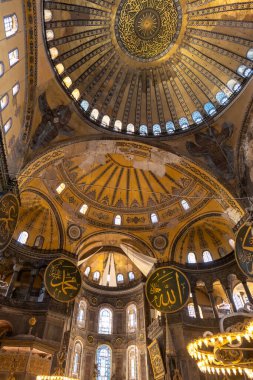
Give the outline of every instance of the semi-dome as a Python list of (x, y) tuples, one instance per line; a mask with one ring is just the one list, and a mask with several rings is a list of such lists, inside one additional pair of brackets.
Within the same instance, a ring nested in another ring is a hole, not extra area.
[(188, 131), (204, 124), (224, 110), (247, 82), (252, 73), (252, 40), (251, 7), (250, 1), (235, 4), (230, 0), (221, 5), (218, 1), (207, 2), (197, 1), (188, 3), (177, 0), (140, 0), (136, 1), (128, 0), (104, 1), (91, 0), (85, 3), (79, 0), (71, 0), (65, 3), (44, 0), (45, 37), (49, 55), (59, 81), (74, 103), (81, 114), (95, 126), (111, 131), (144, 137), (155, 136), (170, 136)]

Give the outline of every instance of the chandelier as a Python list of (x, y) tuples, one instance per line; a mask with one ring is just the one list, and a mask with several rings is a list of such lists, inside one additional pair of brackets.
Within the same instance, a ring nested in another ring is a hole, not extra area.
[(253, 338), (253, 321), (245, 325), (243, 331), (234, 331), (221, 333), (197, 339), (191, 342), (187, 347), (187, 349), (191, 357), (195, 359), (200, 370), (203, 373), (227, 375), (246, 375), (248, 379), (253, 379), (253, 347), (251, 341)]

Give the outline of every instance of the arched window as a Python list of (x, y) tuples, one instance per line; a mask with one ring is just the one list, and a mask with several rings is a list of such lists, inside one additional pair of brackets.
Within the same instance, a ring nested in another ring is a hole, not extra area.
[(17, 95), (20, 89), (20, 85), (18, 81), (12, 88), (12, 93), (13, 97)]
[(131, 123), (127, 125), (127, 133), (131, 133), (130, 134), (135, 132), (135, 128), (133, 124), (131, 124)]
[(195, 123), (199, 124), (203, 121), (203, 117), (199, 111), (194, 111), (192, 114), (192, 118)]
[(26, 243), (28, 239), (28, 232), (24, 231), (23, 231), (19, 234), (18, 241), (18, 242), (22, 244), (26, 244)]
[(87, 278), (89, 276), (91, 269), (89, 265), (88, 268), (87, 266), (84, 272), (84, 274)]
[(183, 129), (187, 129), (189, 127), (189, 123), (187, 119), (188, 118), (183, 117), (179, 119), (179, 126)]
[(181, 202), (181, 204), (184, 210), (186, 211), (190, 209), (190, 207), (189, 203), (185, 200), (183, 199)]
[(127, 307), (127, 331), (131, 333), (135, 332), (137, 329), (137, 310), (136, 305), (132, 304)]
[(59, 194), (61, 194), (64, 190), (66, 186), (65, 183), (61, 183), (56, 189), (56, 192)]
[(44, 12), (44, 18), (45, 22), (48, 22), (52, 20), (52, 14), (51, 10), (45, 9)]
[(86, 302), (82, 300), (79, 304), (77, 316), (77, 323), (79, 327), (84, 328), (85, 326), (86, 310)]
[(122, 127), (122, 122), (120, 120), (116, 120), (114, 124), (114, 130), (119, 131), (121, 131)]
[(63, 81), (64, 85), (68, 88), (72, 85), (72, 81), (70, 77), (68, 76), (64, 78)]
[(12, 125), (12, 120), (10, 117), (7, 122), (4, 124), (3, 129), (4, 127), (4, 132), (7, 133), (10, 129)]
[(230, 238), (228, 242), (229, 242), (229, 246), (230, 245), (232, 249), (235, 249), (235, 240), (231, 238)]
[(93, 275), (93, 280), (95, 281), (99, 281), (100, 277), (100, 272), (99, 271), (95, 271)]
[(172, 121), (168, 121), (166, 124), (166, 130), (168, 134), (171, 134), (175, 132), (175, 126), (173, 122)]
[(247, 55), (247, 59), (252, 60), (253, 60), (253, 48), (250, 48), (248, 51), (246, 57)]
[(64, 71), (65, 69), (63, 64), (61, 63), (60, 63), (55, 66), (55, 67), (59, 75), (60, 74), (61, 75)]
[(96, 357), (97, 370), (98, 370), (97, 380), (110, 380), (111, 378), (111, 362), (112, 360), (111, 356), (111, 351), (110, 347), (106, 345), (103, 345), (97, 348)]
[(84, 215), (85, 215), (88, 209), (88, 205), (84, 204), (83, 204), (79, 210), (80, 213)]
[(206, 113), (210, 116), (213, 116), (217, 112), (214, 105), (210, 102), (208, 102), (204, 105), (204, 109)]
[(237, 70), (237, 73), (241, 76), (245, 78), (250, 76), (252, 72), (251, 68), (248, 67), (244, 65), (240, 65)]
[(122, 224), (122, 220), (121, 215), (116, 215), (114, 219), (114, 224), (117, 225), (121, 225)]
[(112, 312), (110, 309), (106, 308), (102, 308), (100, 311), (99, 316), (99, 327), (98, 332), (101, 334), (111, 334), (112, 332)]
[(4, 64), (1, 60), (0, 62), (0, 76), (1, 78), (4, 74)]
[(108, 127), (110, 123), (110, 117), (108, 115), (104, 115), (101, 122), (101, 125), (105, 127)]
[(150, 217), (151, 217), (151, 221), (153, 224), (158, 223), (158, 217), (156, 213), (152, 213)]
[(138, 349), (135, 345), (131, 345), (133, 346), (128, 347), (127, 354), (128, 371), (128, 375), (127, 380), (138, 380)]
[(97, 120), (99, 115), (99, 111), (98, 110), (94, 108), (91, 112), (90, 117), (91, 119), (96, 120)]
[(129, 281), (133, 281), (135, 278), (135, 276), (133, 272), (131, 271), (128, 273)]
[(244, 302), (240, 294), (238, 293), (234, 293), (233, 295), (233, 299), (237, 310), (242, 309), (244, 306)]
[(14, 35), (18, 30), (18, 19), (16, 15), (17, 14), (13, 14), (4, 17), (4, 25), (5, 33), (6, 37), (10, 37)]
[[(187, 307), (188, 309), (188, 315), (192, 318), (196, 318), (196, 314), (195, 310), (194, 305), (193, 303), (189, 303)], [(203, 320), (203, 315), (201, 307), (198, 305), (199, 312), (201, 320), (202, 318)]]
[(139, 129), (139, 134), (143, 136), (148, 135), (148, 129), (146, 125), (141, 125)]
[(86, 112), (88, 110), (89, 106), (89, 102), (86, 100), (82, 100), (80, 104), (81, 108)]
[(0, 100), (0, 110), (3, 111), (7, 106), (9, 102), (9, 97), (7, 93), (3, 95)]
[(226, 94), (224, 92), (220, 91), (216, 94), (216, 100), (217, 100), (219, 104), (223, 105), (227, 103), (228, 102), (228, 98)]
[(79, 89), (75, 88), (72, 92), (71, 94), (74, 99), (77, 100), (80, 98), (80, 93)]
[(241, 88), (241, 86), (239, 82), (233, 79), (230, 79), (227, 83), (227, 87), (233, 92), (238, 92)]
[(53, 60), (57, 58), (59, 54), (58, 49), (55, 47), (53, 47), (49, 49), (50, 54), (52, 59)]
[(203, 252), (203, 261), (205, 262), (209, 262), (213, 261), (212, 256), (210, 252), (206, 250), (206, 251)]
[(47, 31), (46, 29), (46, 37), (47, 41), (50, 41), (54, 39), (54, 34), (53, 30), (48, 29)]
[(39, 248), (41, 249), (43, 246), (44, 241), (44, 237), (39, 235), (40, 236), (37, 236), (34, 243), (34, 247)]
[(196, 256), (194, 252), (189, 252), (187, 256), (187, 259), (188, 263), (197, 263), (196, 258)]
[(117, 274), (117, 283), (124, 283), (124, 278), (123, 274)]
[(81, 360), (82, 354), (82, 346), (80, 342), (76, 342), (74, 348), (73, 358), (72, 369), (72, 374), (77, 376), (78, 378), (80, 375)]
[(8, 53), (10, 67), (14, 66), (19, 60), (19, 52), (18, 48), (16, 48), (12, 50)]
[(157, 136), (161, 134), (161, 128), (159, 124), (154, 124), (153, 127), (153, 133), (156, 137)]

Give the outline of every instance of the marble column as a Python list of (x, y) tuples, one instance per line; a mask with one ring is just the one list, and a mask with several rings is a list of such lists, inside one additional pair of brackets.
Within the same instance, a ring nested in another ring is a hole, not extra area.
[(234, 301), (233, 296), (231, 289), (231, 287), (229, 286), (227, 286), (225, 287), (228, 298), (230, 303), (232, 307), (233, 312), (237, 312), (237, 309)]
[(246, 293), (248, 300), (252, 305), (253, 303), (253, 298), (249, 289), (246, 279), (244, 280), (242, 280), (242, 284)]
[(26, 294), (25, 299), (27, 301), (29, 301), (33, 287), (35, 279), (38, 274), (39, 270), (38, 269), (34, 269), (32, 270), (31, 271), (31, 276), (28, 289)]
[(192, 296), (192, 298), (194, 306), (195, 313), (197, 318), (200, 318), (200, 314), (197, 300), (196, 293), (195, 289), (193, 289), (191, 290)]
[(208, 289), (208, 294), (211, 304), (213, 310), (214, 316), (217, 319), (219, 319), (219, 316), (217, 308), (215, 302), (213, 294), (213, 290), (211, 288), (209, 291)]
[(17, 282), (18, 275), (22, 267), (20, 264), (15, 264), (13, 267), (13, 272), (11, 280), (5, 296), (8, 298), (10, 298), (12, 294), (15, 284), (16, 280)]

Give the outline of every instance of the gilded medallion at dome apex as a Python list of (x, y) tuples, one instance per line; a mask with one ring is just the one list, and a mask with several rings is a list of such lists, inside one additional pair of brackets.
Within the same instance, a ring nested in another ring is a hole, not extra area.
[(70, 0), (66, 3), (54, 0), (44, 1), (44, 34), (49, 56), (58, 80), (86, 121), (95, 128), (100, 128), (105, 132), (122, 133), (146, 138), (151, 137), (167, 137), (195, 130), (210, 123), (212, 118), (218, 117), (244, 87), (252, 75), (253, 69), (252, 12), (253, 4), (249, 1), (235, 3), (231, 0), (222, 5), (219, 0), (211, 2), (203, 1), (185, 2), (177, 0), (107, 0), (90, 0), (84, 3), (80, 0)]

